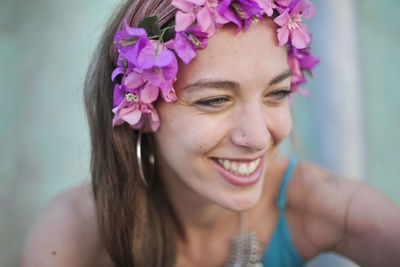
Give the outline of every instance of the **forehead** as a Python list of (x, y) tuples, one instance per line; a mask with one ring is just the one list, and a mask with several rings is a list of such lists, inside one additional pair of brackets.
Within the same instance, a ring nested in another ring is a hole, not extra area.
[(178, 89), (197, 80), (204, 79), (226, 79), (235, 80), (242, 83), (251, 82), (260, 82), (264, 84), (274, 77), (278, 74), (288, 69), (286, 47), (279, 47), (276, 35), (276, 25), (270, 20), (266, 19), (251, 25), (247, 31), (237, 33), (237, 28), (229, 25), (225, 26), (218, 31), (216, 35), (209, 39), (207, 47), (202, 50), (197, 50), (197, 56), (187, 65), (180, 61), (178, 79), (174, 86)]

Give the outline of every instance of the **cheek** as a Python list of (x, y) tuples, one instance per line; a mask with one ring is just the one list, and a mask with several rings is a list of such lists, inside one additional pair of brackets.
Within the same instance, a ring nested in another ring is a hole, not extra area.
[(200, 114), (196, 114), (179, 105), (171, 104), (163, 104), (158, 107), (159, 116), (160, 114), (161, 125), (159, 129), (155, 134), (159, 144), (167, 149), (184, 150), (199, 154), (205, 153), (217, 145), (224, 136), (224, 130), (221, 126), (222, 124), (220, 120), (216, 119), (212, 119), (206, 115)]
[(292, 121), (289, 107), (283, 107), (276, 110), (270, 114), (269, 118), (269, 122), (268, 126), (275, 143), (279, 143), (283, 141), (283, 140), (287, 138), (291, 130), (292, 125)]

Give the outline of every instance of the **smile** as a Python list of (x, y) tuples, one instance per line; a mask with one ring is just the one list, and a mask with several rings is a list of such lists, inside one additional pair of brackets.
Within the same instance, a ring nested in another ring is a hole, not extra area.
[(260, 158), (255, 159), (255, 160), (247, 162), (230, 160), (226, 159), (217, 159), (217, 163), (225, 169), (237, 175), (244, 176), (248, 176), (255, 172), (255, 171), (258, 167), (259, 166), (261, 161)]
[(248, 186), (252, 185), (256, 183), (261, 179), (262, 173), (263, 168), (264, 156), (251, 160), (239, 160), (216, 158), (212, 160), (213, 164), (218, 172), (224, 180), (231, 184), (235, 186)]

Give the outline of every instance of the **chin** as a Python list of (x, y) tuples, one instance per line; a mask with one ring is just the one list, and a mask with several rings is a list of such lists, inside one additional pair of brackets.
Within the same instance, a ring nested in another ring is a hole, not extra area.
[(239, 211), (237, 212), (248, 210), (254, 207), (259, 201), (262, 193), (262, 189), (263, 179), (261, 179), (258, 183), (253, 185), (248, 188), (237, 188), (237, 190), (233, 190), (234, 192), (221, 193), (219, 199), (214, 202), (219, 205), (227, 209), (234, 211)]

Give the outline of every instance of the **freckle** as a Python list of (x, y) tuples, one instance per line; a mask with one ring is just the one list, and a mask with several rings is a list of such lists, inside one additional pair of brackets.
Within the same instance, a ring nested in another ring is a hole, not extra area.
[(52, 255), (56, 255), (56, 251), (52, 251)]
[(202, 149), (202, 146), (200, 144), (200, 149)]

